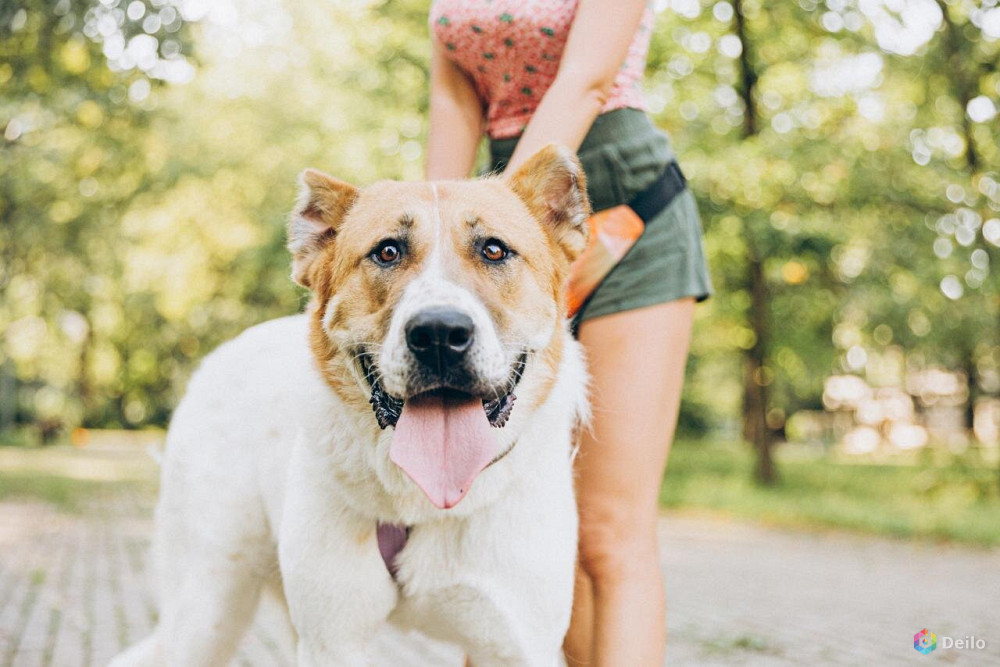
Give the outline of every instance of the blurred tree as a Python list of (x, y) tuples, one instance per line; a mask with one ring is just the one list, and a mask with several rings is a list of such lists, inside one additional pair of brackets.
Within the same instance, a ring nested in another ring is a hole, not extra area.
[[(955, 231), (958, 246), (972, 247), (964, 283), (976, 295), (962, 304), (963, 334), (958, 342), (961, 364), (967, 379), (968, 393), (965, 426), (972, 432), (975, 408), (980, 392), (979, 371), (980, 357), (1000, 347), (1000, 283), (994, 270), (992, 280), (988, 279), (990, 265), (996, 266), (1000, 255), (995, 244), (985, 238), (988, 230), (981, 236), (984, 221), (1000, 210), (1000, 186), (997, 182), (998, 154), (997, 132), (980, 133), (976, 126), (996, 113), (995, 104), (980, 91), (988, 91), (990, 82), (997, 83), (999, 49), (988, 41), (971, 20), (977, 8), (970, 3), (956, 3), (953, 8), (941, 0), (937, 0), (943, 19), (944, 28), (938, 42), (941, 78), (949, 84), (944, 90), (955, 102), (951, 107), (952, 123), (958, 126), (963, 142), (961, 157), (965, 163), (958, 168), (959, 185), (967, 192), (963, 207), (955, 211), (961, 225)], [(992, 322), (993, 335), (982, 337), (980, 332), (989, 330)], [(956, 193), (949, 196), (946, 188), (944, 195), (950, 200), (958, 198)], [(994, 241), (1000, 237), (998, 228)], [(1000, 221), (993, 224), (1000, 229)]]
[[(869, 330), (871, 349), (900, 346), (917, 366), (937, 365), (963, 372), (968, 384), (964, 422), (971, 433), (975, 405), (984, 388), (982, 368), (988, 377), (995, 370), (1000, 352), (1000, 294), (995, 270), (1000, 223), (990, 223), (1000, 210), (996, 168), (998, 155), (997, 132), (983, 131), (996, 116), (994, 97), (998, 91), (996, 69), (998, 50), (997, 37), (983, 33), (984, 12), (970, 3), (934, 3), (941, 25), (919, 58), (906, 53), (890, 55), (896, 88), (900, 92), (898, 110), (911, 119), (896, 132), (897, 139), (882, 149), (883, 162), (895, 165), (891, 192), (894, 208), (885, 212), (894, 217), (893, 232), (880, 240), (885, 257), (860, 279), (872, 285), (862, 293), (870, 314), (861, 328)], [(915, 223), (907, 225), (900, 217), (901, 213)], [(907, 235), (896, 234), (896, 230), (909, 229)], [(866, 177), (879, 179), (879, 172)]]
[(142, 135), (155, 103), (155, 93), (167, 80), (181, 80), (194, 74), (185, 55), (189, 42), (184, 20), (173, 4), (136, 2), (120, 7), (80, 0), (30, 1), (0, 5), (0, 124), (5, 128), (0, 153), (0, 324), (5, 335), (0, 353), (3, 428), (18, 418), (35, 422), (46, 436), (65, 423), (118, 421), (123, 413), (126, 378), (119, 377), (122, 335), (120, 276), (121, 247), (117, 233), (117, 212), (150, 184), (150, 169), (142, 150)]
[[(674, 132), (706, 217), (707, 245), (718, 289), (694, 341), (696, 360), (684, 407), (722, 416), (742, 410), (742, 433), (758, 450), (757, 478), (771, 479), (768, 442), (787, 414), (803, 408), (821, 408), (822, 379), (832, 372), (866, 373), (882, 351), (904, 344), (915, 364), (961, 368), (963, 341), (975, 339), (979, 365), (997, 366), (994, 338), (996, 308), (983, 301), (969, 307), (952, 300), (959, 275), (944, 271), (933, 255), (945, 248), (934, 232), (946, 229), (948, 249), (968, 247), (970, 228), (982, 229), (980, 245), (965, 255), (965, 279), (979, 286), (997, 244), (984, 218), (997, 215), (995, 204), (973, 215), (948, 197), (995, 191), (995, 173), (975, 182), (956, 173), (955, 141), (966, 130), (995, 157), (997, 132), (987, 133), (963, 111), (974, 98), (983, 117), (995, 118), (997, 35), (960, 25), (962, 64), (979, 74), (969, 102), (944, 103), (955, 81), (931, 40), (947, 34), (935, 0), (899, 5), (847, 2), (770, 5), (746, 1), (672, 4), (671, 29), (655, 35), (650, 97), (663, 123)], [(1000, 9), (957, 2), (948, 6), (978, 26), (995, 25)], [(734, 350), (742, 357), (742, 377), (735, 375)], [(905, 371), (892, 381), (903, 383)], [(956, 178), (965, 178), (958, 192)]]

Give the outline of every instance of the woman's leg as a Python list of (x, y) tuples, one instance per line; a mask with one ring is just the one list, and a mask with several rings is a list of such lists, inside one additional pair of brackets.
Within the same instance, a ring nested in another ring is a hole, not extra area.
[(577, 493), (580, 516), (580, 563), (573, 616), (564, 650), (570, 665), (619, 665), (659, 667), (663, 663), (665, 647), (665, 604), (656, 533), (659, 489), (676, 423), (694, 312), (694, 300), (690, 298), (600, 317), (582, 322), (578, 337), (586, 349), (591, 376), (592, 428), (583, 434), (577, 463)]

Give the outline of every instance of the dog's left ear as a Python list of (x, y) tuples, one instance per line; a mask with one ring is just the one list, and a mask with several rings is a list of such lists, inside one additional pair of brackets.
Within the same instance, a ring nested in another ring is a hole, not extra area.
[(288, 240), (287, 246), (292, 255), (292, 278), (303, 287), (310, 287), (310, 275), (313, 264), (320, 252), (335, 237), (337, 229), (356, 199), (358, 191), (354, 186), (314, 169), (307, 169), (299, 176), (300, 187), (298, 199), (289, 219), (287, 234)]
[(588, 219), (592, 211), (587, 195), (585, 174), (575, 154), (564, 146), (550, 144), (536, 153), (508, 179), (508, 184), (524, 202), (532, 213), (544, 223), (571, 261), (577, 258), (586, 246), (589, 230)]

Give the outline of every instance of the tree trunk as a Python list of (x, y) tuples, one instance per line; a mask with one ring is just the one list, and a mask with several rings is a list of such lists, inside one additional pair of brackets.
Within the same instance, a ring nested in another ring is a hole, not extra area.
[(0, 365), (0, 433), (9, 430), (13, 430), (17, 416), (17, 378), (14, 371), (13, 364), (10, 360), (4, 360)]
[(974, 428), (975, 406), (978, 395), (978, 375), (975, 351), (975, 344), (969, 346), (965, 349), (963, 364), (966, 376), (967, 392), (968, 394), (964, 412), (964, 425), (968, 432), (970, 439), (975, 439)]
[(734, 8), (733, 27), (735, 35), (739, 38), (742, 46), (739, 61), (741, 73), (741, 84), (739, 92), (744, 102), (743, 134), (744, 138), (755, 136), (758, 132), (756, 107), (753, 98), (758, 77), (752, 60), (751, 45), (749, 41), (743, 5), (743, 0), (734, 0), (733, 4)]
[[(941, 10), (945, 29), (943, 39), (945, 52), (950, 69), (949, 75), (952, 95), (959, 104), (961, 111), (960, 123), (965, 144), (964, 156), (966, 171), (971, 183), (974, 183), (981, 161), (973, 135), (973, 123), (967, 112), (969, 103), (977, 91), (977, 65), (966, 53), (970, 44), (962, 35), (962, 27), (955, 23), (950, 14), (948, 4), (943, 0), (936, 0)], [(963, 366), (967, 376), (968, 395), (965, 410), (965, 425), (968, 430), (970, 437), (974, 439), (974, 421), (975, 403), (978, 397), (978, 381), (975, 349), (976, 345), (974, 340), (969, 340), (964, 352)], [(984, 307), (989, 308), (989, 300), (985, 299)]]
[(757, 455), (754, 476), (757, 482), (766, 485), (774, 485), (778, 480), (773, 458), (773, 434), (766, 421), (766, 417), (770, 402), (770, 386), (772, 378), (766, 366), (768, 344), (770, 336), (768, 309), (769, 305), (768, 290), (760, 257), (751, 244), (748, 260), (749, 287), (751, 294), (751, 307), (749, 319), (755, 338), (753, 345), (744, 352), (744, 434), (747, 441), (751, 443)]
[[(752, 220), (747, 219), (744, 226), (744, 239), (747, 250), (747, 261), (744, 284), (752, 296), (748, 322), (755, 336), (753, 345), (743, 353), (743, 438), (753, 446), (757, 456), (754, 473), (756, 481), (765, 485), (774, 485), (778, 479), (773, 457), (773, 434), (765, 421), (770, 401), (770, 377), (766, 364), (769, 345), (769, 299), (762, 254), (758, 250)], [(744, 104), (743, 139), (754, 137), (759, 131), (755, 99), (755, 89), (758, 78), (756, 71), (744, 13), (743, 0), (734, 0), (733, 32), (740, 40), (742, 47), (740, 58), (741, 81), (738, 91)]]
[[(972, 133), (972, 121), (967, 112), (968, 105), (976, 91), (976, 74), (974, 61), (969, 60), (963, 52), (963, 47), (971, 45), (961, 34), (961, 29), (950, 16), (948, 4), (943, 0), (936, 0), (941, 11), (945, 28), (944, 39), (947, 58), (951, 70), (948, 74), (953, 94), (961, 109), (960, 123), (966, 146), (964, 155), (970, 177), (977, 172), (980, 161)], [(971, 72), (968, 65), (972, 65)]]

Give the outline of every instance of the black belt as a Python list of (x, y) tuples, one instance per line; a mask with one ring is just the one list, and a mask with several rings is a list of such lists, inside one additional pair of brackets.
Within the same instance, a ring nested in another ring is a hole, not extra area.
[(671, 161), (661, 175), (650, 185), (627, 203), (644, 222), (648, 223), (667, 207), (686, 187), (687, 182), (676, 161)]

